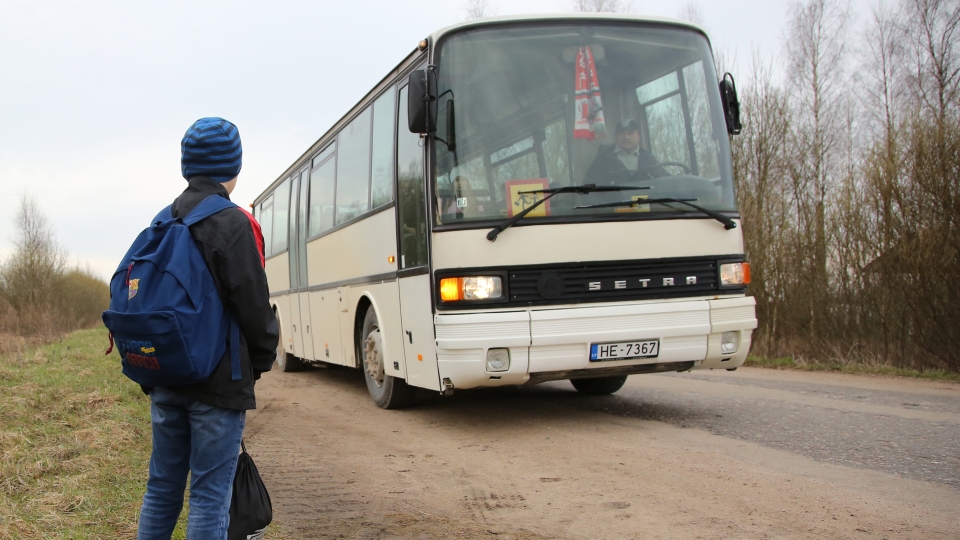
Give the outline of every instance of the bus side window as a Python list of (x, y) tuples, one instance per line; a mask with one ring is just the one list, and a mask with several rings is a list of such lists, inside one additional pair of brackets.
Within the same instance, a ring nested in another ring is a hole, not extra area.
[(290, 180), (286, 179), (277, 187), (274, 193), (273, 232), (271, 246), (272, 244), (272, 254), (277, 254), (287, 249), (287, 240), (289, 225), (290, 189)]
[(338, 133), (337, 183), (335, 224), (339, 225), (365, 213), (370, 209), (369, 202), (371, 127), (372, 113), (368, 107)]
[(398, 103), (402, 104), (399, 108), (397, 138), (397, 162), (398, 194), (397, 198), (401, 260), (400, 269), (404, 269), (427, 265), (426, 211), (424, 197), (424, 171), (423, 152), (419, 134), (412, 133), (406, 128), (408, 124), (407, 113), (407, 86), (400, 90)]
[(396, 97), (394, 87), (390, 87), (373, 105), (373, 144), (372, 153), (371, 208), (376, 208), (393, 200), (393, 169), (394, 107)]
[(329, 230), (334, 226), (334, 206), (335, 172), (336, 161), (334, 145), (330, 145), (313, 159), (313, 170), (310, 175), (310, 194), (309, 227), (308, 238)]
[(261, 226), (261, 231), (263, 236), (265, 257), (270, 257), (273, 253), (272, 245), (273, 213), (273, 195), (270, 195), (260, 206), (260, 211), (257, 216), (258, 221)]

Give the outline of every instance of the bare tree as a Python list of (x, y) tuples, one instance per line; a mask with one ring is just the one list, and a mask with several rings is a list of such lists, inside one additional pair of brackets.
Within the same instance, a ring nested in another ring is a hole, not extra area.
[(14, 219), (15, 233), (15, 251), (8, 261), (4, 264), (1, 278), (3, 294), (11, 305), (18, 310), (29, 305), (43, 303), (49, 291), (56, 281), (65, 272), (67, 260), (66, 254), (57, 242), (46, 218), (35, 200), (27, 196), (23, 196)]
[(57, 316), (56, 304), (61, 281), (67, 267), (67, 255), (56, 240), (47, 220), (36, 201), (28, 196), (23, 196), (14, 219), (15, 233), (15, 251), (0, 269), (0, 296), (17, 312), (21, 330), (30, 333), (47, 331)]
[(575, 11), (584, 12), (604, 12), (617, 13), (630, 12), (633, 8), (632, 3), (628, 0), (573, 0), (573, 6)]
[(842, 156), (844, 110), (847, 84), (846, 69), (846, 41), (849, 18), (849, 0), (806, 0), (791, 4), (786, 46), (791, 78), (796, 82), (792, 89), (798, 109), (795, 115), (793, 137), (795, 156), (791, 169), (792, 189), (801, 238), (796, 246), (800, 273), (808, 283), (816, 284), (810, 293), (800, 298), (807, 307), (807, 320), (796, 321), (819, 339), (829, 327), (827, 301), (830, 295), (829, 247), (828, 198), (832, 188), (840, 185), (837, 159)]
[(492, 6), (491, 0), (466, 0), (465, 4), (466, 20), (475, 20), (493, 16), (496, 15), (496, 11)]
[(700, 26), (705, 26), (705, 18), (700, 4), (692, 0), (687, 0), (681, 7), (677, 15), (679, 19), (685, 20)]
[(863, 38), (865, 45), (862, 63), (866, 69), (862, 70), (865, 78), (864, 92), (867, 99), (867, 108), (876, 128), (886, 137), (892, 136), (900, 119), (900, 111), (905, 97), (903, 87), (903, 68), (906, 64), (906, 49), (898, 23), (899, 12), (880, 0), (871, 10)]
[(753, 54), (751, 81), (741, 87), (744, 130), (741, 136), (731, 139), (734, 173), (737, 184), (738, 203), (744, 224), (744, 237), (747, 256), (753, 267), (751, 294), (756, 298), (758, 319), (763, 321), (753, 342), (762, 354), (777, 354), (782, 325), (781, 321), (788, 306), (787, 291), (793, 269), (787, 254), (792, 234), (791, 206), (787, 187), (788, 147), (790, 112), (788, 95), (773, 83), (769, 64), (756, 49)]
[(867, 186), (865, 205), (869, 206), (874, 213), (863, 215), (871, 224), (864, 240), (872, 245), (865, 245), (866, 256), (876, 258), (893, 246), (899, 237), (898, 221), (903, 209), (899, 195), (902, 172), (901, 145), (900, 136), (906, 96), (904, 81), (907, 50), (898, 23), (899, 11), (881, 2), (872, 7), (868, 24), (863, 36), (865, 45), (862, 63), (863, 84), (861, 90), (865, 98), (864, 103), (871, 132), (863, 139), (872, 141), (865, 149), (863, 179)]
[(923, 107), (932, 111), (941, 122), (951, 113), (956, 114), (960, 89), (960, 18), (960, 0), (905, 0), (906, 23), (904, 27), (904, 34), (909, 40), (914, 60), (914, 72), (911, 78), (912, 85)]
[[(716, 71), (719, 75), (727, 72), (736, 73), (739, 71), (739, 63), (737, 50), (729, 47), (715, 45), (713, 52)], [(747, 81), (740, 81), (738, 78), (738, 83), (749, 82)]]

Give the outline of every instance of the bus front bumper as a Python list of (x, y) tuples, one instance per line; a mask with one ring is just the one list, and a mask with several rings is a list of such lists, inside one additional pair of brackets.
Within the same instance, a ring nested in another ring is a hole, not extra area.
[[(529, 310), (524, 311), (435, 315), (436, 340), (439, 376), (446, 383), (447, 379), (454, 388), (530, 384), (554, 380), (695, 369), (733, 369), (743, 364), (750, 346), (752, 330), (756, 328), (755, 301), (751, 296), (711, 300), (679, 301), (610, 306)], [(640, 341), (659, 340), (658, 355), (654, 358), (591, 362), (589, 356), (590, 344)], [(490, 349), (508, 349), (510, 362), (506, 371), (489, 371), (486, 360)], [(720, 346), (723, 335), (734, 331), (737, 344), (735, 352), (723, 353)]]

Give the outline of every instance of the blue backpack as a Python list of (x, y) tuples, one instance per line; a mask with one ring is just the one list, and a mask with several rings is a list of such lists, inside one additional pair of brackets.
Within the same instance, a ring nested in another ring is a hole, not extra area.
[(207, 380), (224, 354), (228, 335), (230, 339), (232, 380), (240, 380), (239, 327), (234, 316), (224, 308), (212, 276), (199, 249), (187, 228), (216, 213), (237, 205), (217, 194), (205, 199), (183, 219), (173, 217), (171, 206), (163, 209), (137, 238), (124, 257), (110, 283), (111, 296), (110, 309), (102, 314), (103, 322), (110, 332), (111, 346), (107, 353), (111, 352), (115, 343), (122, 360), (123, 373), (137, 383), (151, 387), (163, 387), (189, 385)]

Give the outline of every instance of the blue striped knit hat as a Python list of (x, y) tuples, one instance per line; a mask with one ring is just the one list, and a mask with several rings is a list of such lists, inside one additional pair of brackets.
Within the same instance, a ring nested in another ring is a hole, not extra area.
[(205, 176), (222, 183), (232, 180), (240, 173), (242, 162), (242, 149), (238, 128), (232, 123), (217, 116), (198, 119), (186, 132), (181, 143), (181, 168), (183, 177), (188, 180), (196, 176)]

